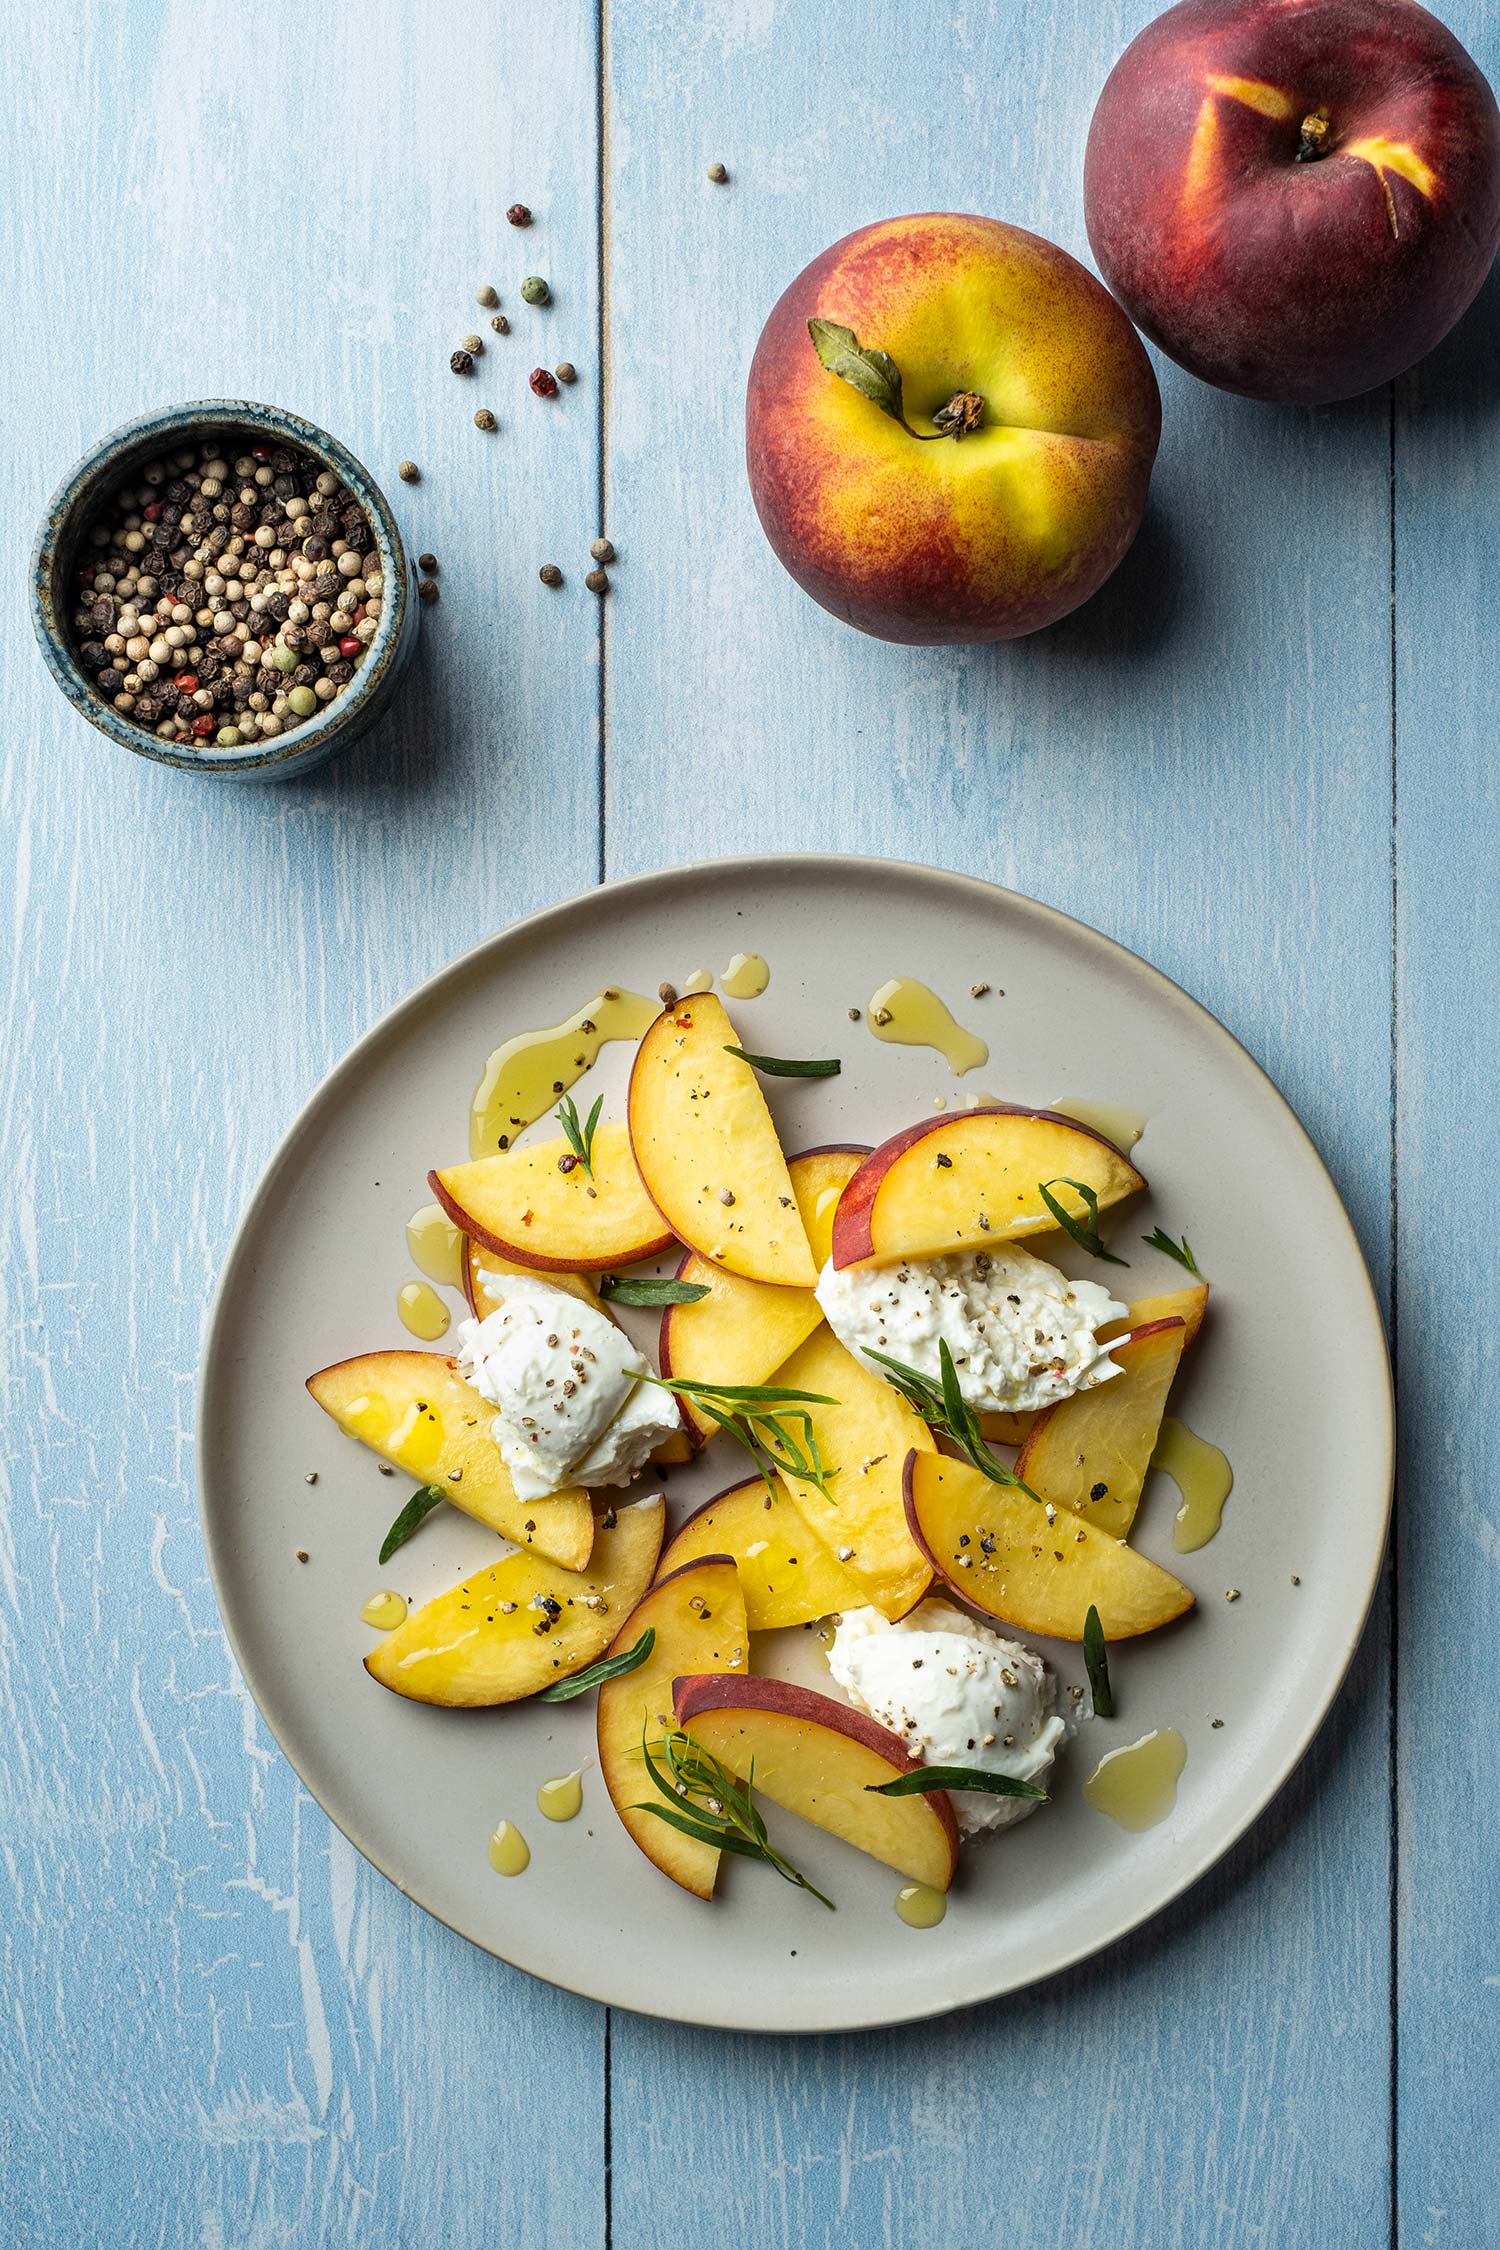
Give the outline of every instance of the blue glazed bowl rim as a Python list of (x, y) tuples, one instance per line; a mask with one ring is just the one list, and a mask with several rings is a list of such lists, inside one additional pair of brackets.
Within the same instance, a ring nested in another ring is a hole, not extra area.
[[(75, 462), (48, 502), (33, 546), (29, 584), (33, 623), (49, 672), (75, 709), (112, 740), (137, 755), (182, 770), (224, 777), (265, 775), (284, 765), (296, 769), (333, 751), (362, 731), (367, 707), (382, 685), (401, 642), (414, 583), (397, 520), (382, 489), (360, 460), (326, 431), (290, 410), (246, 400), (207, 399), (145, 413), (115, 428)], [(267, 744), (237, 752), (208, 752), (166, 742), (116, 710), (86, 676), (74, 652), (67, 626), (68, 593), (58, 582), (59, 565), (103, 497), (108, 484), (130, 458), (168, 449), (190, 434), (238, 431), (297, 444), (336, 472), (365, 510), (374, 529), (385, 583), (379, 627), (355, 682), (337, 699)]]

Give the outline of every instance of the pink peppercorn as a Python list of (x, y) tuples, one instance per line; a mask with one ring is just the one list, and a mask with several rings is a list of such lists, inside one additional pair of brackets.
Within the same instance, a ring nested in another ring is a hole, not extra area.
[(217, 723), (214, 717), (209, 713), (205, 713), (193, 722), (192, 731), (193, 735), (200, 739), (205, 739), (214, 733)]
[(162, 512), (162, 505), (158, 502), (150, 502), (142, 511), (145, 520), (154, 523), (160, 519)]
[(351, 635), (340, 638), (338, 645), (342, 656), (349, 658), (360, 652), (362, 644), (357, 637)]
[(531, 373), (529, 379), (530, 386), (534, 393), (541, 397), (550, 397), (556, 395), (559, 386), (555, 377), (548, 369), (537, 367)]
[(199, 686), (199, 677), (189, 672), (182, 672), (175, 675), (172, 684), (179, 693), (191, 695), (196, 692)]

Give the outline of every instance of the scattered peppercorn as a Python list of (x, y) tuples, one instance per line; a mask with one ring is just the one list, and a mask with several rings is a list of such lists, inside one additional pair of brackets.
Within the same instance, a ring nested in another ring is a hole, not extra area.
[(457, 349), (450, 355), (450, 371), (462, 376), (472, 375), (474, 371), (473, 356), (465, 349)]
[(476, 302), (482, 307), (488, 309), (498, 306), (500, 302), (499, 296), (493, 285), (485, 284), (476, 292)]
[(532, 212), (527, 206), (518, 202), (509, 207), (506, 214), (509, 223), (515, 227), (524, 228), (532, 224)]
[(418, 555), (418, 567), (420, 572), (429, 575), (435, 574), (439, 567), (437, 559), (431, 552), (425, 552)]
[(848, 1017), (850, 1021), (856, 1022), (860, 1020), (861, 1012), (858, 1007), (850, 1007), (848, 1010)]
[(659, 997), (665, 1007), (675, 1006), (678, 998), (676, 988), (668, 982), (662, 982), (659, 986)]
[(545, 306), (551, 302), (551, 292), (546, 280), (538, 276), (527, 276), (521, 284), (521, 294), (524, 301), (533, 306)]
[(299, 1549), (295, 1551), (296, 1558), (299, 1564), (306, 1564), (310, 1558), (307, 1550)]
[(462, 348), (474, 356), (482, 355), (484, 348), (482, 338), (475, 333), (462, 339)]
[(557, 395), (558, 385), (555, 376), (546, 368), (538, 367), (533, 369), (529, 377), (529, 385), (533, 392), (540, 397), (551, 397)]
[(990, 993), (991, 987), (989, 983), (982, 982), (971, 986), (971, 997), (976, 999)]
[(474, 418), (475, 426), (482, 431), (493, 431), (498, 427), (496, 418), (492, 411), (487, 408), (481, 408), (475, 414)]
[(420, 599), (425, 603), (430, 604), (436, 602), (440, 597), (440, 588), (434, 579), (425, 577), (419, 580), (418, 591)]
[(490, 323), (491, 328), (495, 333), (503, 335), (509, 333), (509, 323), (507, 318), (502, 314), (497, 313), (492, 319)]
[(539, 571), (539, 576), (542, 583), (550, 587), (561, 586), (564, 581), (563, 574), (559, 567), (552, 563), (542, 565)]
[(601, 564), (611, 564), (616, 558), (616, 551), (608, 538), (601, 536), (592, 541), (589, 551), (592, 557)]
[(304, 1477), (304, 1482), (309, 1485), (314, 1485), (317, 1481), (317, 1472), (307, 1472)]
[(715, 184), (726, 184), (729, 176), (726, 168), (722, 162), (714, 162), (707, 167), (707, 176), (709, 181)]
[(585, 575), (585, 585), (588, 590), (596, 594), (602, 594), (608, 591), (610, 582), (606, 572), (601, 569), (593, 569)]
[(409, 460), (403, 460), (398, 467), (398, 474), (402, 481), (414, 483), (420, 480), (420, 472), (417, 464)]
[(575, 365), (567, 360), (559, 363), (554, 371), (557, 378), (561, 383), (572, 384), (577, 380), (577, 371)]

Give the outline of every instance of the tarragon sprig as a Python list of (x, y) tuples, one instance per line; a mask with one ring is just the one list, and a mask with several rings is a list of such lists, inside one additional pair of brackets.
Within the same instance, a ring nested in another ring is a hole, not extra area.
[(1107, 1718), (1115, 1716), (1115, 1706), (1109, 1669), (1107, 1645), (1097, 1605), (1091, 1603), (1086, 1616), (1083, 1638), (1083, 1647), (1094, 1712), (1099, 1717)]
[(1201, 1279), (1201, 1273), (1185, 1234), (1180, 1244), (1174, 1241), (1159, 1225), (1151, 1235), (1142, 1238), (1146, 1245), (1162, 1252), (1172, 1258), (1196, 1278)]
[(826, 1481), (837, 1469), (823, 1463), (808, 1408), (812, 1404), (835, 1405), (839, 1402), (826, 1395), (773, 1387), (724, 1385), (641, 1372), (637, 1377), (691, 1400), (700, 1412), (750, 1453), (769, 1491), (775, 1493), (777, 1472), (812, 1485), (830, 1506), (833, 1500)]
[(887, 1378), (930, 1427), (950, 1437), (969, 1463), (996, 1484), (1018, 1488), (1040, 1504), (1040, 1496), (990, 1450), (983, 1436), (977, 1413), (961, 1394), (956, 1367), (946, 1339), (939, 1339), (940, 1382), (872, 1348), (863, 1346), (864, 1354), (886, 1370)]
[[(1085, 1183), (1065, 1176), (1058, 1176), (1047, 1182), (1037, 1184), (1042, 1200), (1055, 1222), (1081, 1247), (1097, 1259), (1125, 1267), (1130, 1263), (1113, 1253), (1103, 1241), (1098, 1229), (1099, 1205), (1097, 1193)], [(1050, 1191), (1057, 1184), (1069, 1185), (1080, 1195), (1086, 1207), (1087, 1221), (1073, 1217)]]
[(576, 1107), (571, 1096), (564, 1096), (558, 1105), (557, 1113), (559, 1121), (576, 1157), (590, 1178), (594, 1177), (592, 1169), (592, 1146), (605, 1098), (601, 1095), (594, 1104), (585, 1123), (580, 1124)]
[(647, 1801), (629, 1809), (650, 1813), (678, 1831), (715, 1848), (767, 1864), (790, 1883), (810, 1893), (832, 1911), (835, 1905), (774, 1849), (752, 1795), (754, 1767), (744, 1783), (682, 1730), (669, 1731), (654, 1746), (663, 1764), (657, 1764), (643, 1726), (642, 1753), (648, 1775), (666, 1804)]

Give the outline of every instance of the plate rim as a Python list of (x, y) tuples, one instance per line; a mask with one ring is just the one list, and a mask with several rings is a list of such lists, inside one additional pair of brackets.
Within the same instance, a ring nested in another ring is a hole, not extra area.
[[(301, 1785), (336, 1829), (403, 1897), (492, 1959), (559, 1990), (655, 2020), (768, 2037), (860, 2032), (931, 2020), (1046, 1984), (1147, 1927), (1204, 1879), (1260, 1820), (1298, 1770), (1341, 1694), (1370, 1617), (1389, 1549), (1395, 1485), (1395, 1416), (1393, 1375), (1385, 1324), (1365, 1253), (1336, 1182), (1298, 1111), (1254, 1055), (1205, 1004), (1127, 945), (1062, 910), (979, 876), (882, 856), (827, 852), (733, 854), (601, 881), (506, 924), (432, 971), (381, 1013), (320, 1078), (283, 1132), (249, 1196), (226, 1249), (202, 1333), (195, 1387), (195, 1500), (215, 1605), (231, 1655), (260, 1718)], [(228, 1565), (206, 1496), (211, 1477), (211, 1393), (239, 1276), (253, 1237), (302, 1140), (329, 1104), (341, 1100), (367, 1058), (452, 980), (479, 972), (489, 956), (607, 898), (647, 893), (714, 877), (780, 879), (795, 868), (813, 879), (861, 874), (876, 882), (893, 876), (962, 892), (971, 905), (1019, 913), (1144, 977), (1166, 1004), (1195, 1020), (1252, 1070), (1290, 1122), (1327, 1186), (1363, 1283), (1359, 1305), (1384, 1374), (1379, 1439), (1380, 1524), (1368, 1575), (1325, 1691), (1311, 1702), (1273, 1780), (1252, 1793), (1243, 1812), (1210, 1848), (1187, 1863), (1166, 1894), (1140, 1913), (1125, 1908), (1111, 1924), (1037, 1969), (1005, 1976), (962, 1999), (933, 1999), (915, 1977), (911, 2005), (880, 2004), (834, 2023), (782, 2026), (720, 2011), (711, 2016), (624, 1999), (510, 1959), (497, 1944), (431, 1906), (320, 1792), (268, 1711), (246, 1659), (228, 1591)]]

